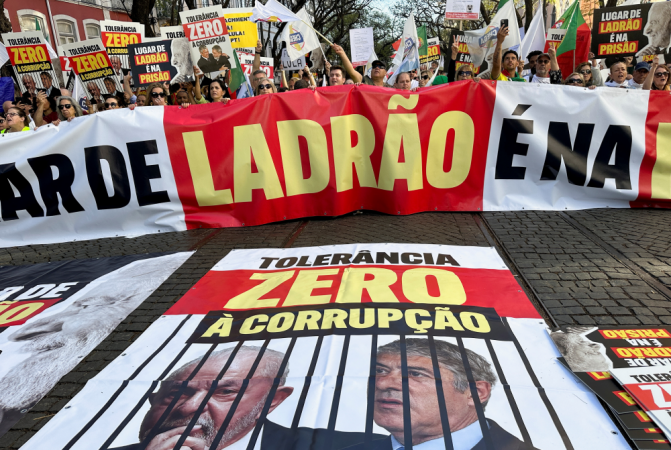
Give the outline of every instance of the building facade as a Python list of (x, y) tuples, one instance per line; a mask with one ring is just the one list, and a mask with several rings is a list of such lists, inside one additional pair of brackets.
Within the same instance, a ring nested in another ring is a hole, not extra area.
[(131, 10), (132, 0), (4, 0), (5, 14), (10, 20), (13, 32), (30, 31), (36, 30), (38, 26), (52, 46), (60, 55), (59, 45), (100, 37), (100, 20), (131, 21), (127, 11)]

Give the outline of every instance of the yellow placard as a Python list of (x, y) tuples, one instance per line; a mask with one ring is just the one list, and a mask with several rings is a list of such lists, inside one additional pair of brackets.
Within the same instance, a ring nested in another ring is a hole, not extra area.
[(257, 24), (248, 20), (252, 13), (252, 8), (238, 8), (236, 9), (224, 9), (224, 16), (227, 26), (231, 44), (233, 48), (255, 48), (258, 40), (258, 33)]

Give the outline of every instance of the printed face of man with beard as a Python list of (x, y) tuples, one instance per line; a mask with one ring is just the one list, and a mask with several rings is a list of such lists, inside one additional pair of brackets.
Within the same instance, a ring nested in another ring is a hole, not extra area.
[(89, 94), (93, 96), (95, 98), (99, 98), (100, 96), (100, 89), (95, 83), (91, 82), (87, 84), (87, 88), (89, 92)]
[(24, 75), (22, 79), (24, 85), (28, 91), (28, 92), (33, 93), (35, 92), (36, 86), (35, 82), (32, 77), (28, 75)]
[(189, 46), (188, 41), (184, 38), (180, 38), (172, 41), (171, 46), (171, 50), (172, 54), (171, 63), (177, 70), (177, 76), (193, 76), (193, 65), (190, 63), (189, 52)]
[(647, 23), (644, 29), (644, 34), (648, 39), (648, 47), (661, 48), (668, 48), (671, 44), (671, 4), (665, 3), (653, 3), (649, 10)]
[[(152, 431), (180, 389), (183, 381), (189, 377), (197, 362), (192, 363), (170, 380), (162, 383), (158, 392), (150, 395), (149, 399), (151, 406), (141, 425), (139, 436), (142, 441), (151, 438), (145, 450), (161, 450), (165, 448), (173, 448), (207, 395), (219, 373), (226, 362), (227, 354), (219, 357), (211, 357), (191, 380), (165, 420), (157, 429)], [(210, 448), (242, 386), (242, 382), (249, 372), (257, 356), (256, 351), (239, 352), (222, 379), (218, 382), (213, 394), (208, 401), (183, 446), (193, 449), (210, 449)], [(274, 380), (275, 374), (265, 374), (263, 365), (268, 363), (268, 357), (264, 355), (245, 391), (222, 438), (213, 450), (222, 449), (236, 442), (252, 431), (259, 417)], [(279, 386), (269, 409), (269, 414), (293, 392), (293, 387)]]
[(117, 74), (119, 74), (121, 70), (121, 61), (119, 56), (112, 56), (110, 59), (112, 66)]

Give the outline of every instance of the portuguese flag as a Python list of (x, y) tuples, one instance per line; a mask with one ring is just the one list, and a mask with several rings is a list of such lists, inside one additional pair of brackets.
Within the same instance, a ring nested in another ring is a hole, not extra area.
[(229, 73), (228, 87), (231, 98), (235, 98), (235, 93), (239, 88), (245, 80), (245, 77), (237, 55), (237, 51), (233, 51), (233, 56), (236, 64), (236, 68), (230, 70)]
[(585, 22), (580, 9), (580, 0), (575, 0), (555, 24), (553, 28), (558, 28), (566, 31), (563, 39), (557, 48), (557, 59), (562, 72), (562, 76), (565, 80), (575, 69), (575, 66), (588, 60), (591, 36), (591, 32), (589, 26)]

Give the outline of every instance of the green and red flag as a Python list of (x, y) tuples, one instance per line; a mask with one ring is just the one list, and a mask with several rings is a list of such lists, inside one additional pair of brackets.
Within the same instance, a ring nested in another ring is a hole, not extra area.
[(580, 7), (580, 0), (575, 0), (558, 20), (552, 28), (566, 30), (564, 37), (557, 48), (557, 57), (559, 65), (562, 71), (563, 78), (565, 78), (575, 70), (575, 66), (580, 63), (588, 60), (591, 36), (591, 32), (589, 27), (583, 18)]
[(239, 88), (246, 80), (240, 63), (236, 51), (233, 51), (233, 56), (235, 60), (235, 68), (229, 70), (230, 75), (229, 76), (228, 85), (229, 93), (231, 96), (231, 98), (235, 98), (235, 93)]

